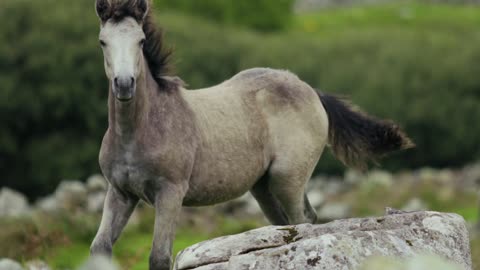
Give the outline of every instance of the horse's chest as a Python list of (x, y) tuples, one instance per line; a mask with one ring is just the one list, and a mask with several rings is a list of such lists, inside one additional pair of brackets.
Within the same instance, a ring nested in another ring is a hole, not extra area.
[(118, 186), (123, 186), (130, 183), (134, 181), (138, 181), (146, 176), (142, 173), (141, 166), (138, 162), (128, 158), (120, 158), (113, 163), (111, 169), (112, 180), (115, 181)]
[(143, 192), (143, 183), (152, 176), (147, 175), (146, 164), (143, 157), (133, 151), (122, 150), (124, 151), (117, 151), (113, 154), (107, 155), (101, 165), (103, 171), (109, 182), (117, 188), (137, 194)]

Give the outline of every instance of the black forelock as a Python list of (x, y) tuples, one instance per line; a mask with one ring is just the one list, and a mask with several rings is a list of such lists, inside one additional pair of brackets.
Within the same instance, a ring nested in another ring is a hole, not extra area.
[[(154, 23), (151, 6), (148, 10), (146, 6), (144, 8), (138, 6), (137, 0), (127, 0), (125, 1), (111, 1), (110, 5), (103, 10), (101, 15), (99, 14), (102, 23), (106, 23), (109, 19), (115, 22), (119, 22), (128, 17), (134, 18), (137, 22), (141, 24), (146, 37), (145, 43), (143, 49), (144, 55), (149, 67), (151, 74), (160, 87), (160, 89), (169, 90), (176, 89), (176, 85), (172, 85), (172, 81), (164, 78), (164, 76), (168, 74), (169, 68), (169, 61), (172, 51), (165, 48), (163, 34), (163, 30)], [(97, 1), (97, 10), (99, 9), (99, 5)]]

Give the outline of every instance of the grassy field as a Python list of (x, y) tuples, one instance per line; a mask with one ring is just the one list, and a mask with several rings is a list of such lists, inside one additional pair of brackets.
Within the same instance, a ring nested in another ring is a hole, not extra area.
[(480, 10), (479, 6), (460, 5), (432, 4), (408, 1), (398, 1), (400, 2), (385, 5), (367, 6), (360, 6), (347, 8), (329, 9), (316, 12), (302, 14), (296, 17), (292, 26), (291, 30), (295, 31), (299, 30), (311, 33), (337, 33), (343, 31), (368, 29), (391, 28), (408, 29), (418, 31), (444, 31), (455, 32), (476, 29), (480, 26)]
[[(0, 245), (0, 257), (8, 257), (25, 262), (32, 259), (39, 258), (47, 262), (55, 269), (71, 269), (81, 264), (88, 256), (90, 243), (96, 232), (100, 216), (77, 213), (64, 213), (55, 215), (38, 214), (26, 219), (0, 221), (0, 243), (10, 243)], [(426, 205), (427, 209), (460, 214), (471, 224), (478, 221), (477, 195), (472, 191), (455, 190), (434, 182), (428, 182), (420, 185), (414, 182), (402, 181), (391, 186), (360, 184), (359, 188), (326, 199), (330, 202), (337, 202), (346, 203), (351, 206), (353, 216), (381, 216), (386, 206), (400, 208), (412, 198), (420, 198)], [(183, 212), (174, 246), (174, 254), (191, 245), (205, 240), (224, 235), (235, 234), (265, 225), (263, 218), (255, 218), (246, 214), (241, 217), (235, 217), (226, 215), (221, 211), (210, 208), (203, 208)], [(137, 216), (124, 232), (114, 248), (114, 256), (116, 261), (126, 269), (138, 270), (147, 268), (152, 236), (154, 216), (151, 207), (143, 207), (137, 212)], [(480, 235), (471, 235), (472, 258), (476, 269), (480, 269)]]
[[(100, 215), (88, 215), (80, 213), (75, 214), (69, 213), (61, 213), (53, 215), (38, 214), (28, 218), (0, 221), (0, 243), (0, 257), (8, 257), (25, 262), (37, 258), (45, 261), (55, 269), (71, 269), (80, 265), (88, 257), (90, 244), (96, 232), (100, 219)], [(151, 246), (154, 220), (153, 209), (146, 207), (137, 211), (138, 221), (128, 226), (114, 247), (114, 258), (125, 269), (148, 269), (148, 259)], [(262, 221), (247, 219), (239, 220), (228, 217), (216, 216), (205, 208), (206, 213), (202, 218), (197, 212), (196, 217), (205, 221), (198, 224), (181, 221), (174, 244), (174, 254), (191, 245), (205, 240), (224, 235), (235, 234), (265, 225)]]

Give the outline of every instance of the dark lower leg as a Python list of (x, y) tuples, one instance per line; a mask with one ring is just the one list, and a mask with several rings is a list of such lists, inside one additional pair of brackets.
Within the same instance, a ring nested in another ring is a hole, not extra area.
[(289, 225), (288, 219), (278, 200), (276, 199), (270, 191), (268, 185), (268, 177), (264, 177), (257, 182), (251, 190), (251, 193), (258, 202), (260, 207), (267, 218), (273, 225)]

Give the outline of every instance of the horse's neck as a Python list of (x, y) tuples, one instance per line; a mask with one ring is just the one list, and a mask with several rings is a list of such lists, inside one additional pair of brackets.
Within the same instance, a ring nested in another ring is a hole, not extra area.
[(111, 133), (126, 143), (131, 142), (136, 134), (142, 136), (149, 132), (153, 128), (157, 131), (167, 131), (175, 121), (183, 121), (182, 117), (188, 109), (179, 91), (170, 91), (162, 90), (153, 77), (147, 67), (145, 70), (145, 74), (141, 76), (137, 83), (136, 93), (133, 101), (128, 103), (122, 103), (115, 98), (111, 90), (109, 94), (109, 128)]
[(131, 139), (139, 129), (141, 129), (148, 117), (151, 100), (151, 93), (152, 89), (148, 89), (153, 85), (149, 80), (149, 74), (145, 72), (137, 81), (135, 97), (131, 102), (123, 102), (116, 100), (110, 88), (108, 100), (109, 114), (109, 126), (110, 130), (114, 135), (127, 140)]

